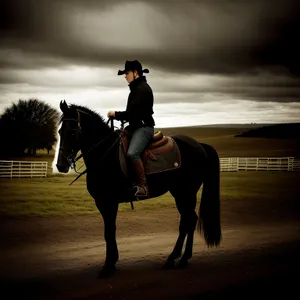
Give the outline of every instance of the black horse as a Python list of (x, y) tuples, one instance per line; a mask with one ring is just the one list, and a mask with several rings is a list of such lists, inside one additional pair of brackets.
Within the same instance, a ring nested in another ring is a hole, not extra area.
[[(76, 156), (80, 149), (86, 166), (86, 176), (87, 190), (94, 199), (96, 205), (104, 220), (104, 235), (106, 243), (106, 261), (99, 274), (106, 277), (115, 271), (115, 265), (119, 258), (116, 236), (116, 220), (119, 203), (132, 201), (128, 192), (128, 187), (132, 184), (124, 175), (121, 169), (118, 155), (121, 130), (116, 130), (108, 125), (100, 115), (85, 107), (73, 104), (69, 105), (64, 101), (59, 104), (62, 112), (60, 135), (60, 145), (57, 166), (58, 172), (67, 173), (74, 163)], [(198, 142), (190, 137), (182, 135), (174, 135), (173, 138), (176, 142), (181, 154), (181, 166), (175, 170), (147, 175), (147, 180), (149, 187), (149, 192), (155, 191), (151, 198), (157, 197), (169, 191), (175, 199), (177, 208), (180, 214), (179, 235), (174, 248), (164, 264), (164, 268), (174, 268), (176, 259), (181, 258), (177, 267), (185, 267), (192, 256), (194, 233), (197, 223), (200, 234), (203, 234), (207, 246), (219, 246), (221, 241), (220, 208), (220, 169), (219, 156), (212, 146)], [(197, 193), (203, 183), (203, 188), (198, 217), (195, 211), (197, 199)], [(185, 250), (182, 256), (183, 245), (187, 236), (187, 240)]]

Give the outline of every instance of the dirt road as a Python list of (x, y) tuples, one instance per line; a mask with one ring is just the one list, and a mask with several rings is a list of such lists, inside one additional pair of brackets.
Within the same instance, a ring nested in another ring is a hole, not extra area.
[(209, 249), (205, 246), (203, 238), (196, 233), (195, 238), (194, 255), (187, 269), (179, 270), (165, 270), (161, 268), (166, 258), (171, 251), (177, 238), (178, 216), (175, 207), (158, 211), (136, 211), (119, 213), (117, 225), (117, 234), (120, 257), (117, 272), (114, 277), (107, 279), (97, 279), (97, 273), (104, 260), (105, 246), (103, 239), (103, 223), (100, 215), (62, 218), (1, 218), (1, 250), (0, 254), (1, 272), (1, 291), (7, 293), (6, 299), (28, 296), (29, 299), (193, 299), (217, 299), (225, 297), (248, 299), (262, 295), (270, 296), (289, 296), (298, 289), (300, 241), (300, 222), (294, 205), (281, 203), (281, 211), (271, 203), (262, 210), (253, 205), (242, 205), (248, 209), (241, 212), (239, 203), (223, 205), (222, 218), (223, 240), (221, 247)]

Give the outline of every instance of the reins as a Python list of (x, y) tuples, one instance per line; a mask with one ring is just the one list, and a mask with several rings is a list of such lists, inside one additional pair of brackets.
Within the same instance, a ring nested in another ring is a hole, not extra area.
[[(88, 169), (90, 170), (96, 167), (108, 154), (115, 145), (116, 143), (120, 141), (122, 134), (122, 132), (120, 132), (120, 133), (116, 139), (113, 143), (99, 160), (91, 167)], [(86, 174), (88, 170), (87, 168), (82, 172), (80, 173), (76, 171), (76, 163), (79, 159), (83, 157), (83, 156), (82, 152), (80, 155), (73, 160), (74, 168), (75, 172), (79, 174), (69, 185), (73, 184), (75, 181), (79, 179), (82, 175)], [(95, 148), (102, 144), (111, 134), (115, 133), (115, 131), (111, 131), (104, 139), (101, 140), (90, 148), (87, 152), (88, 153), (89, 153)], [(108, 118), (107, 125), (110, 121), (111, 123), (111, 128), (114, 129), (114, 123), (112, 118), (110, 118), (109, 120)], [(123, 128), (124, 123), (122, 122), (121, 128)], [(81, 169), (82, 165), (81, 167), (77, 170)]]
[[(101, 144), (113, 133), (115, 132), (113, 131), (109, 133), (105, 138), (101, 140), (90, 148), (87, 152), (88, 153), (89, 153), (95, 148)], [(83, 156), (82, 152), (79, 156), (74, 159), (73, 163), (76, 163), (79, 159), (83, 157)], [(107, 125), (110, 120), (111, 122), (111, 128), (114, 129), (114, 126), (113, 119), (109, 119), (106, 123)], [(79, 170), (81, 168), (80, 166)], [(75, 171), (77, 174), (76, 170)]]

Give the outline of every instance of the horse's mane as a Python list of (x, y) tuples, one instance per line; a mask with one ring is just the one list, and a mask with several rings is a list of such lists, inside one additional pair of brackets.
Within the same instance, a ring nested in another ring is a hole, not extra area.
[(70, 107), (70, 109), (74, 109), (74, 110), (78, 109), (90, 115), (92, 118), (102, 122), (105, 123), (105, 121), (103, 117), (95, 111), (85, 106), (75, 105), (76, 104), (71, 104)]
[[(99, 114), (95, 111), (85, 106), (73, 104), (70, 104), (69, 107), (69, 109), (75, 112), (76, 112), (77, 109), (82, 111), (86, 113), (91, 116), (94, 121), (96, 122), (100, 122), (104, 124), (106, 124), (104, 118)], [(63, 120), (64, 115), (62, 115), (60, 119), (60, 124)]]

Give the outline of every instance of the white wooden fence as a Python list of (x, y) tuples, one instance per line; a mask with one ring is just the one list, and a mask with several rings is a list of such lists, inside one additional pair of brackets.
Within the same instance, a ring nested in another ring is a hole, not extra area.
[(237, 157), (233, 158), (220, 158), (220, 163), (221, 171), (300, 171), (300, 159), (292, 157), (252, 157), (248, 158), (244, 157)]
[(40, 177), (45, 177), (47, 176), (47, 172), (48, 162), (34, 161), (16, 161), (0, 160), (0, 177), (13, 178), (22, 178), (29, 177), (27, 178)]
[[(300, 159), (292, 157), (252, 157), (248, 158), (244, 157), (234, 157), (232, 158), (220, 158), (220, 168), (222, 172), (252, 171), (300, 171)], [(36, 177), (47, 177), (48, 162), (32, 161), (12, 161), (0, 160), (0, 177), (13, 178), (23, 178), (27, 177), (31, 178)]]

